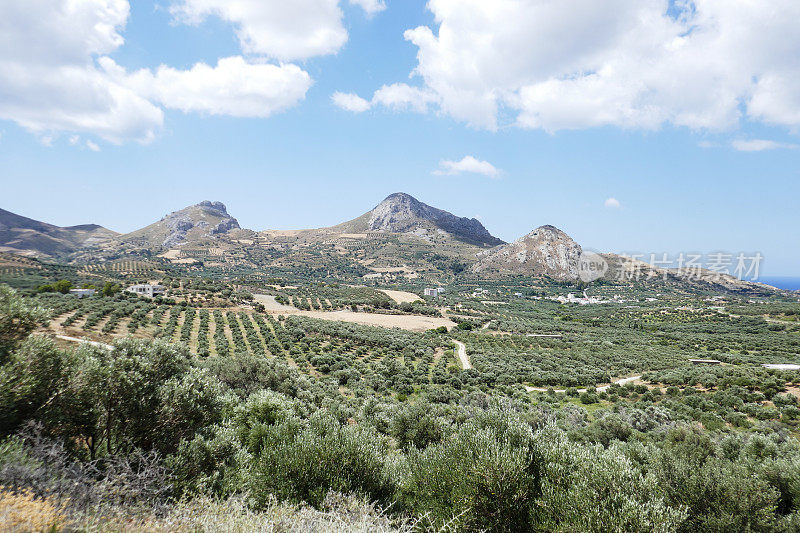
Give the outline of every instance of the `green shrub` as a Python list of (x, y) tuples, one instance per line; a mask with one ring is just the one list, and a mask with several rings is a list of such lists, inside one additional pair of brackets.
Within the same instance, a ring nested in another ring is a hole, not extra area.
[(600, 446), (575, 445), (568, 440), (565, 433), (553, 427), (548, 427), (537, 435), (536, 451), (541, 457), (541, 495), (536, 504), (535, 521), (540, 529), (546, 531), (626, 532), (676, 531), (685, 517), (685, 510), (679, 505), (671, 506), (663, 499), (653, 475), (645, 474), (626, 456), (624, 445), (612, 445), (607, 450)]
[(328, 414), (319, 413), (311, 418), (310, 423), (301, 427), (289, 420), (273, 425), (260, 425), (254, 433), (261, 442), (248, 485), (249, 490), (257, 507), (263, 507), (269, 504), (271, 496), (296, 502), (305, 502), (318, 507), (329, 491), (364, 494), (372, 501), (389, 502), (395, 489), (384, 466), (384, 460), (388, 452), (385, 443), (374, 431), (355, 425), (342, 425)]
[(532, 504), (538, 493), (539, 475), (537, 461), (532, 451), (533, 435), (530, 427), (512, 419), (505, 413), (494, 412), (477, 420), (468, 422), (458, 432), (441, 444), (432, 445), (421, 451), (412, 448), (408, 455), (409, 470), (402, 489), (402, 501), (418, 516), (424, 516), (428, 526), (439, 527), (449, 523), (456, 529), (479, 531), (526, 531), (531, 529)]

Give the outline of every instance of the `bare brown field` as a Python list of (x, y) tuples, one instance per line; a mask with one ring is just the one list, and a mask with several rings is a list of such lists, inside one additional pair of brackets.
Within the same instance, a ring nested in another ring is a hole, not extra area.
[(255, 300), (263, 305), (268, 314), (296, 315), (327, 320), (348, 322), (387, 328), (398, 328), (413, 331), (424, 331), (442, 326), (450, 328), (456, 326), (454, 322), (446, 318), (441, 318), (418, 315), (395, 315), (371, 313), (353, 312), (348, 310), (332, 311), (308, 311), (300, 310), (294, 307), (282, 305), (275, 301), (274, 295), (255, 295)]
[(416, 301), (423, 300), (419, 296), (413, 293), (404, 291), (399, 291), (384, 289), (377, 289), (382, 292), (394, 300), (398, 304), (406, 303), (410, 303)]

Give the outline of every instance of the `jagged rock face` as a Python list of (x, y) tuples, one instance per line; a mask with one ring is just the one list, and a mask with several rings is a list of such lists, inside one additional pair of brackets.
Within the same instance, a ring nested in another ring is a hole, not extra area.
[(475, 244), (495, 246), (504, 242), (492, 236), (478, 220), (462, 217), (458, 217), (448, 212), (427, 205), (404, 193), (396, 193), (389, 196), (369, 213), (368, 227), (369, 231), (396, 233), (418, 233), (425, 230), (424, 224), (429, 223), (437, 229), (450, 234), (460, 240)]
[(189, 233), (194, 230), (199, 230), (207, 235), (216, 235), (224, 233), (232, 229), (240, 229), (238, 221), (227, 213), (226, 206), (220, 202), (203, 201), (195, 206), (191, 206), (166, 216), (162, 221), (168, 229), (166, 237), (162, 242), (162, 246), (169, 247), (185, 242)]
[(576, 280), (579, 276), (579, 264), (582, 248), (564, 232), (552, 226), (546, 225), (538, 228), (513, 243), (479, 254), (479, 261), (472, 268), (473, 272), (489, 275), (501, 275), (516, 274), (532, 276), (545, 276), (559, 280)]
[(126, 235), (121, 240), (140, 245), (167, 248), (191, 242), (200, 242), (235, 229), (240, 229), (238, 221), (229, 215), (224, 204), (220, 202), (205, 201), (169, 214), (156, 223)]

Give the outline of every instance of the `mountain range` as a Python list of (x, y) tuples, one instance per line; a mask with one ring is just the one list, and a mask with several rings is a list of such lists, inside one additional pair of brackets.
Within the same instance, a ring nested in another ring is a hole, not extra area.
[[(289, 231), (267, 230), (259, 232), (243, 229), (221, 202), (204, 201), (164, 216), (161, 220), (128, 234), (120, 234), (94, 224), (60, 227), (34, 220), (0, 209), (0, 250), (29, 256), (75, 260), (83, 255), (158, 253), (167, 258), (201, 248), (220, 250), (224, 248), (277, 246), (289, 250), (271, 266), (303, 268), (312, 260), (317, 260), (319, 269), (342, 256), (351, 256), (354, 265), (367, 266), (378, 276), (391, 272), (413, 273), (447, 268), (481, 278), (498, 278), (512, 276), (545, 277), (561, 281), (576, 281), (582, 278), (579, 271), (583, 249), (568, 234), (551, 225), (540, 226), (511, 244), (493, 236), (476, 218), (460, 217), (426, 204), (405, 193), (393, 193), (371, 210), (352, 220), (326, 228)], [(648, 276), (697, 283), (725, 290), (748, 290), (765, 286), (703, 271), (691, 281), (683, 274), (642, 264), (635, 266)], [(609, 270), (603, 274), (608, 280), (631, 265), (630, 261), (614, 254), (602, 254), (602, 259)], [(321, 249), (332, 246), (336, 254), (309, 253), (308, 249)]]
[(118, 234), (99, 225), (89, 224), (66, 227), (61, 227), (24, 217), (5, 210), (0, 209), (0, 251), (16, 253), (21, 255), (54, 257), (65, 256), (86, 248), (91, 248), (113, 240)]

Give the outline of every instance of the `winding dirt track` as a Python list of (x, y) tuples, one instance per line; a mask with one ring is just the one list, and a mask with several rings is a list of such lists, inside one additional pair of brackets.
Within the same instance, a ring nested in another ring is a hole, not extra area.
[[(463, 369), (466, 370), (473, 368), (466, 351), (466, 346), (462, 341), (452, 340), (457, 346), (457, 354)], [(641, 375), (637, 375), (613, 381), (613, 384), (621, 385), (641, 379)], [(534, 387), (523, 385), (527, 392), (531, 392), (536, 391), (545, 392), (549, 390), (548, 388), (540, 387)], [(603, 392), (608, 390), (611, 385), (604, 385), (595, 388), (599, 392)], [(578, 393), (587, 392), (587, 388), (576, 389)], [(566, 389), (552, 389), (556, 392), (566, 392)]]
[(468, 370), (473, 368), (469, 359), (466, 352), (466, 346), (462, 341), (452, 340), (457, 346), (457, 354), (462, 366), (462, 370)]
[[(634, 376), (620, 379), (613, 382), (613, 384), (621, 385), (625, 385), (627, 383), (635, 381), (641, 378), (641, 375)], [(527, 392), (538, 391), (545, 392), (549, 390), (548, 388), (538, 387), (532, 387), (525, 385), (524, 386)], [(603, 392), (608, 390), (611, 385), (603, 385), (605, 386), (596, 387), (597, 392)], [(576, 389), (579, 394), (580, 393), (587, 392), (587, 388)], [(556, 392), (566, 392), (566, 389), (552, 389)]]
[(87, 339), (62, 335), (56, 335), (55, 337), (61, 340), (80, 343), (108, 349), (113, 349), (113, 346), (109, 344), (93, 341)]

